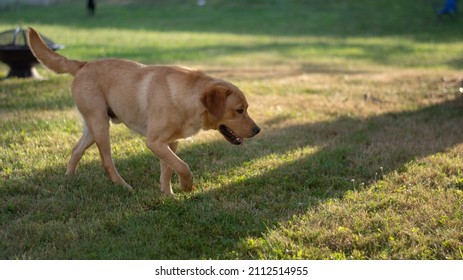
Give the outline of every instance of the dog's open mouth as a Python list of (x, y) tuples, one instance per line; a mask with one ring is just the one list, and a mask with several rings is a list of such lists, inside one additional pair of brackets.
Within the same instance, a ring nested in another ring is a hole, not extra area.
[(231, 129), (224, 125), (220, 125), (219, 130), (226, 140), (232, 144), (236, 145), (240, 145), (243, 144), (243, 138), (236, 135)]

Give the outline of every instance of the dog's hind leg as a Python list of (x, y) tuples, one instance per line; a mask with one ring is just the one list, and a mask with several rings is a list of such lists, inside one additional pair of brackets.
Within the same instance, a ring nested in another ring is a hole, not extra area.
[(85, 125), (83, 130), (83, 134), (79, 141), (77, 143), (72, 150), (71, 154), (71, 158), (68, 164), (66, 172), (66, 175), (74, 175), (78, 164), (82, 157), (84, 153), (90, 146), (94, 144), (94, 142), (93, 138), (89, 132), (87, 125)]
[(110, 125), (109, 122), (109, 118), (105, 110), (101, 110), (91, 113), (87, 113), (84, 118), (88, 126), (89, 131), (97, 146), (101, 157), (102, 163), (108, 174), (111, 180), (115, 183), (124, 186), (130, 190), (133, 188), (127, 184), (120, 175), (117, 170), (115, 166), (112, 158), (110, 142), (110, 138), (109, 129)]
[[(171, 185), (171, 181), (172, 173), (173, 171), (171, 167), (163, 161), (161, 159), (161, 176), (160, 178), (161, 190), (164, 194), (169, 195), (173, 195), (173, 193)], [(178, 142), (176, 141), (171, 143), (170, 142), (169, 146), (172, 151), (172, 152), (176, 153), (177, 148), (178, 146)]]

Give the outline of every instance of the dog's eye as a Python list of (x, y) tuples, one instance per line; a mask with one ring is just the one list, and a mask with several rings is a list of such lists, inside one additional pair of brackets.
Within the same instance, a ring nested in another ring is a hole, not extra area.
[(236, 111), (240, 114), (242, 114), (244, 111), (244, 109), (237, 109)]

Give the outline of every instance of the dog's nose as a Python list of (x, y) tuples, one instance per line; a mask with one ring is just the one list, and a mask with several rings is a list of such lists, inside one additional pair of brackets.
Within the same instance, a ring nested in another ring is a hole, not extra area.
[(262, 130), (257, 126), (256, 126), (252, 129), (254, 133), (254, 135), (256, 135)]

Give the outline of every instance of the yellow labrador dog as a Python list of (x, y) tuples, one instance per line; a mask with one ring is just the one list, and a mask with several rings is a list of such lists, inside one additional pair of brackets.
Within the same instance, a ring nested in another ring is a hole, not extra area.
[(99, 150), (103, 166), (113, 182), (132, 189), (119, 174), (113, 162), (110, 145), (109, 124), (110, 119), (115, 123), (121, 122), (131, 129), (146, 137), (146, 145), (161, 161), (160, 185), (163, 193), (172, 195), (171, 181), (172, 169), (178, 174), (181, 187), (186, 191), (191, 191), (193, 187), (193, 176), (188, 165), (175, 154), (179, 139), (187, 138), (195, 134), (201, 129), (216, 129), (232, 144), (239, 145), (243, 143), (243, 138), (251, 138), (261, 130), (247, 113), (248, 104), (242, 90), (226, 81), (210, 77), (199, 71), (180, 67), (160, 66), (148, 66), (135, 62), (119, 59), (102, 59), (89, 62), (85, 62), (67, 59), (48, 48), (34, 28), (29, 28), (29, 45), (36, 58), (46, 67), (57, 73), (69, 73), (75, 77), (72, 83), (72, 93), (75, 103), (85, 122), (82, 136), (72, 150), (71, 157), (67, 167), (66, 175), (71, 175), (75, 173), (76, 168), (86, 149), (95, 143)]

